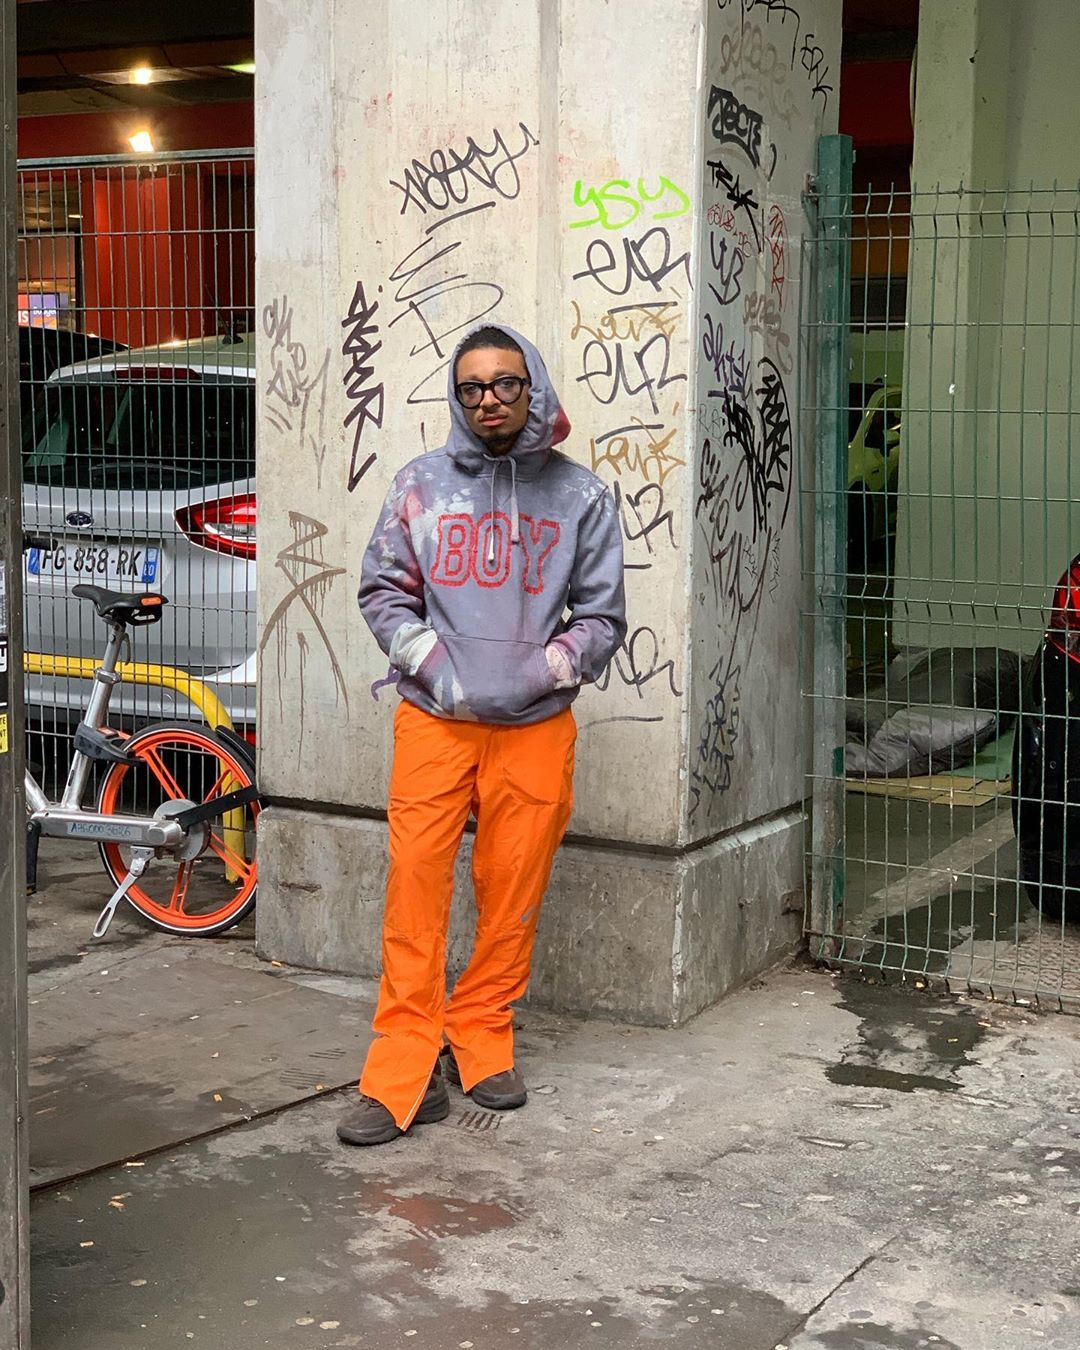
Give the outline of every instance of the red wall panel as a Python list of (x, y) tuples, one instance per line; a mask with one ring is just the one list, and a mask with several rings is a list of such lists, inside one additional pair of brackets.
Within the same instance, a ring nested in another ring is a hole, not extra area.
[(129, 137), (139, 130), (150, 130), (157, 150), (246, 148), (252, 146), (254, 135), (254, 109), (250, 101), (145, 110), (32, 117), (21, 117), (18, 122), (18, 156), (23, 159), (32, 158), (130, 153)]
[(855, 147), (890, 146), (910, 146), (913, 142), (909, 87), (911, 63), (906, 60), (879, 62), (844, 62), (840, 90), (839, 131), (852, 137)]

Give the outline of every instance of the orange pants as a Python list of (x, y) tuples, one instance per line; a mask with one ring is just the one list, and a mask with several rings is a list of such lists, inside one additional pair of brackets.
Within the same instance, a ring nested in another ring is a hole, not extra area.
[[(372, 1042), (358, 1089), (387, 1107), (402, 1130), (409, 1126), (421, 1102), (444, 1039), (452, 1046), (466, 1091), (483, 1079), (514, 1067), (511, 1005), (527, 988), (538, 915), (553, 860), (570, 816), (576, 728), (570, 709), (538, 724), (512, 727), (440, 719), (402, 701), (395, 714), (395, 747), (388, 805), (390, 861), (383, 929), (383, 970)], [(471, 809), (478, 819), (472, 864), (478, 918), (473, 954), (448, 1001), (445, 984), (445, 951), (456, 855)]]

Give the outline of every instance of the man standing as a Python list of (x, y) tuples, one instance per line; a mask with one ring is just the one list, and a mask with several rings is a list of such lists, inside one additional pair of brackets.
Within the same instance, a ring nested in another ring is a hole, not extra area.
[[(615, 503), (598, 477), (553, 448), (571, 430), (537, 350), (509, 328), (484, 326), (464, 337), (449, 366), (450, 437), (445, 447), (413, 460), (395, 477), (363, 562), (359, 602), (364, 618), (400, 676), (388, 813), (390, 861), (383, 929), (383, 970), (372, 1045), (359, 1083), (360, 1101), (338, 1125), (338, 1138), (353, 1144), (387, 1143), (414, 1124), (444, 1119), (450, 1107), (439, 1060), (443, 1048), (447, 1074), (486, 1109), (524, 1106), (527, 1091), (514, 1061), (511, 1006), (527, 988), (538, 914), (553, 860), (571, 812), (575, 725), (570, 706), (581, 684), (598, 679), (625, 636), (622, 545)], [(478, 919), (472, 960), (446, 1000), (445, 949), (456, 854), (471, 809), (477, 820), (472, 870)]]

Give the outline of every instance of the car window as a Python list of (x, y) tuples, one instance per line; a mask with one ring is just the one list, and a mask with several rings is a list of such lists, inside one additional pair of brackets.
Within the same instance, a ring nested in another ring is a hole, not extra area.
[(892, 403), (884, 402), (867, 417), (863, 441), (865, 448), (884, 451), (886, 447), (885, 435), (886, 431), (892, 432), (899, 428), (901, 420), (901, 409), (895, 399)]
[(864, 436), (864, 445), (868, 448), (878, 450), (884, 450), (884, 434), (885, 422), (883, 410), (879, 409), (869, 416)]
[(252, 476), (254, 472), (254, 389), (250, 383), (206, 384), (194, 381), (132, 383), (64, 382), (36, 386), (30, 416), (23, 416), (22, 438), (24, 482), (34, 485), (171, 491), (215, 485)]

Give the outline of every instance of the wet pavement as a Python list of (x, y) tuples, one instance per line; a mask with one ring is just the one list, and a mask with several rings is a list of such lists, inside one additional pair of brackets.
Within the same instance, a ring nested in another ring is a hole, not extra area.
[[(50, 1104), (68, 1112), (64, 1143), (103, 1168), (38, 1188), (32, 1204), (34, 1350), (124, 1350), (195, 1345), (221, 1350), (351, 1347), (480, 1350), (650, 1346), (719, 1350), (1074, 1350), (1080, 1343), (1080, 1259), (1075, 1238), (1080, 1207), (1080, 1022), (974, 998), (945, 998), (833, 976), (800, 964), (772, 974), (676, 1032), (521, 1014), (518, 1046), (531, 1094), (526, 1109), (497, 1116), (451, 1090), (451, 1117), (376, 1150), (346, 1149), (332, 1131), (352, 1092), (261, 1082), (266, 1114), (214, 1119), (203, 1100), (209, 1041), (197, 1045), (191, 1027), (224, 1016), (234, 997), (296, 998), (303, 1017), (228, 1022), (230, 1071), (215, 1074), (225, 1105), (251, 1095), (248, 1061), (302, 1050), (311, 1076), (323, 1074), (316, 1047), (363, 1053), (373, 989), (362, 982), (265, 966), (252, 957), (249, 938), (191, 944), (149, 933), (121, 915), (106, 951), (77, 942), (98, 898), (71, 874), (54, 872), (34, 912), (32, 1014), (64, 998), (76, 1051), (64, 1063), (73, 1091), (65, 1109), (62, 1072), (49, 1065)], [(157, 1116), (152, 1152), (145, 1127), (119, 1128), (120, 1092), (96, 1111), (93, 1092), (79, 1093), (81, 1055), (91, 1052), (133, 1083), (132, 1117)], [(195, 972), (205, 1008), (193, 1025), (178, 986), (153, 981), (164, 964)], [(114, 989), (109, 1020), (96, 1013), (105, 968), (131, 977), (129, 1006)], [(39, 1156), (57, 1130), (54, 1112), (34, 1122), (31, 1150)], [(173, 1031), (176, 1060), (165, 1082), (166, 1032)]]
[(1080, 923), (1041, 914), (1017, 878), (1016, 846), (1007, 796), (975, 808), (850, 793), (847, 800), (846, 824), (843, 958), (866, 968), (924, 978), (949, 987), (1022, 998), (1046, 1007), (1080, 1012)]

